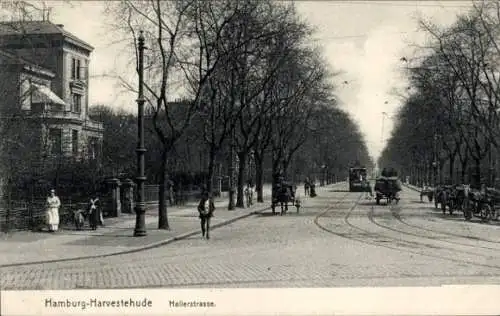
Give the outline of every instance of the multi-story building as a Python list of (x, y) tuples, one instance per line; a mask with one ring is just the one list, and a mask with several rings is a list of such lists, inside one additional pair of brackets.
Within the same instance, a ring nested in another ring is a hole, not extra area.
[[(73, 157), (78, 159), (97, 158), (102, 143), (103, 127), (102, 123), (91, 120), (88, 112), (89, 102), (89, 61), (93, 47), (65, 30), (63, 25), (53, 23), (49, 21), (25, 21), (21, 22), (0, 22), (0, 68), (0, 110), (2, 118), (12, 123), (19, 119), (23, 121), (23, 128), (28, 128), (31, 135), (36, 135), (38, 148), (31, 148), (44, 156), (52, 156)], [(3, 124), (5, 133), (7, 128), (8, 124)]]

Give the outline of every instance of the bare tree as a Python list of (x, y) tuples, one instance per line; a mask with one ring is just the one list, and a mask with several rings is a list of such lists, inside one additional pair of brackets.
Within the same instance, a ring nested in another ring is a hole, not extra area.
[[(115, 30), (120, 32), (127, 31), (133, 39), (133, 50), (137, 57), (137, 37), (139, 30), (143, 30), (148, 41), (148, 54), (147, 73), (145, 81), (146, 99), (151, 108), (153, 126), (162, 148), (161, 153), (161, 167), (158, 179), (159, 189), (159, 229), (169, 229), (166, 200), (166, 188), (168, 155), (187, 128), (199, 104), (201, 88), (185, 92), (186, 97), (191, 98), (179, 104), (169, 103), (170, 97), (179, 82), (189, 82), (190, 77), (185, 65), (192, 62), (192, 56), (186, 54), (186, 49), (191, 48), (192, 22), (192, 13), (202, 6), (199, 1), (170, 1), (166, 2), (158, 0), (141, 2), (131, 1), (122, 1), (118, 3), (111, 3), (106, 12), (115, 20)], [(202, 87), (212, 71), (208, 69), (204, 75), (198, 80)], [(120, 76), (124, 85), (134, 92), (133, 85)], [(170, 107), (182, 107), (182, 111), (176, 111)], [(127, 17), (124, 24), (118, 21), (123, 21), (123, 16)], [(171, 114), (174, 110), (176, 112), (175, 116)]]

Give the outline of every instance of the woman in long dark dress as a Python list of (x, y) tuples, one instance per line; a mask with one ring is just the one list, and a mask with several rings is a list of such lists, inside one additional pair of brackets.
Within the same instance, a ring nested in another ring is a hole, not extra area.
[(316, 192), (315, 191), (315, 183), (313, 182), (311, 182), (310, 187), (310, 197), (312, 197), (312, 198), (317, 196)]

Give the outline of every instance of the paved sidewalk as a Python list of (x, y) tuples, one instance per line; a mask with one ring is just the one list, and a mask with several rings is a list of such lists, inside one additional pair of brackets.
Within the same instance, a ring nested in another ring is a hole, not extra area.
[[(199, 226), (198, 213), (196, 209), (196, 203), (191, 203), (182, 208), (172, 207), (168, 209), (168, 215), (170, 230), (157, 230), (158, 217), (153, 210), (147, 212), (146, 218), (147, 236), (143, 237), (133, 237), (135, 222), (135, 215), (125, 214), (118, 218), (111, 219), (106, 222), (106, 226), (94, 231), (89, 230), (77, 231), (73, 229), (63, 229), (56, 233), (20, 231), (2, 235), (0, 239), (0, 267), (12, 265), (23, 265), (44, 262), (74, 260), (84, 258), (100, 257), (139, 251), (148, 248), (156, 247), (191, 236), (197, 236), (201, 239), (201, 230)], [(270, 186), (264, 188), (264, 203), (256, 203), (250, 208), (227, 211), (227, 199), (216, 199), (216, 209), (210, 225), (215, 228), (252, 215), (259, 212), (270, 210)], [(303, 192), (299, 186), (298, 194), (306, 204), (308, 200), (303, 198)], [(320, 192), (329, 187), (319, 187), (316, 191)]]

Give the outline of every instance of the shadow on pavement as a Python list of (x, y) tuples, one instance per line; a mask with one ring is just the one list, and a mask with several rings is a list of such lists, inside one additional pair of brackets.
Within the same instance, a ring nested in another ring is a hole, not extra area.
[(263, 212), (256, 214), (256, 217), (268, 217), (279, 216), (279, 212), (276, 212), (276, 214), (274, 214), (271, 212)]

